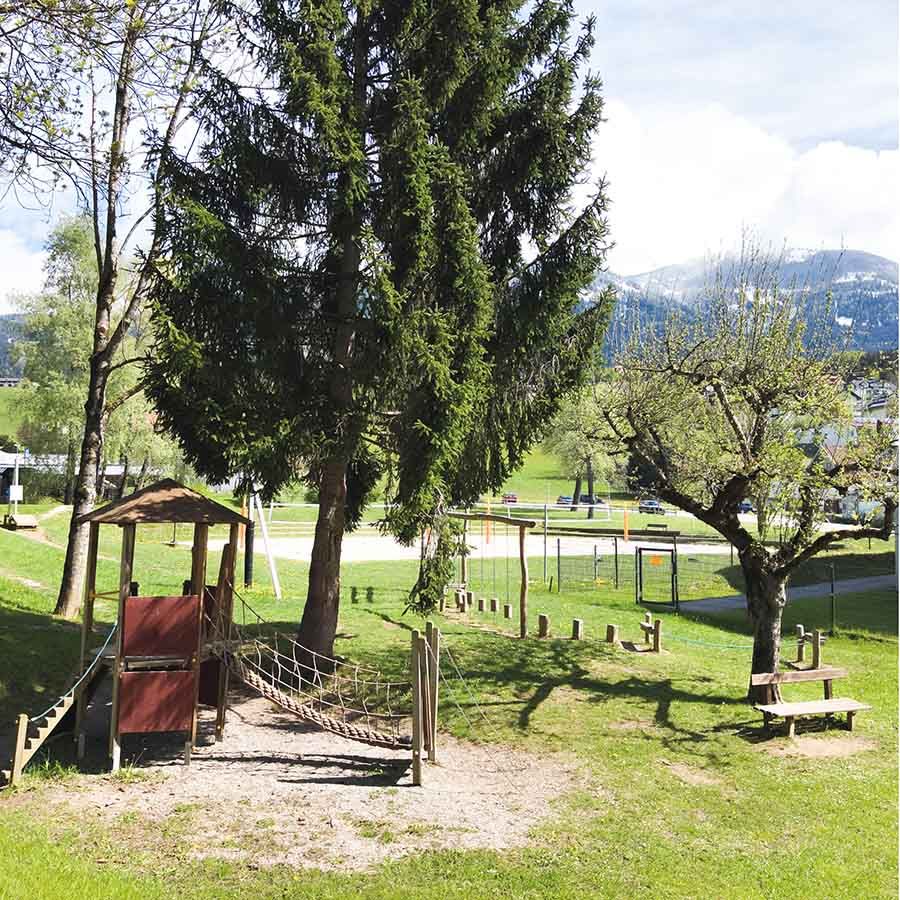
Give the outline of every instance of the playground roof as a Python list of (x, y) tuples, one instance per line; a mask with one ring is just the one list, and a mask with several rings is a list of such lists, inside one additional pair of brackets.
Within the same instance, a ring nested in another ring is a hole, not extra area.
[(212, 525), (219, 524), (249, 524), (249, 520), (238, 513), (171, 479), (165, 479), (146, 487), (120, 500), (108, 504), (80, 517), (78, 523), (125, 524), (148, 523), (196, 523)]

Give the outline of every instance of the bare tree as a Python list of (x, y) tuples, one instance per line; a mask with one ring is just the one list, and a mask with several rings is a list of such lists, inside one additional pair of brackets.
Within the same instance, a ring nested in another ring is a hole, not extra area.
[[(803, 562), (843, 540), (864, 537), (888, 538), (897, 506), (895, 417), (885, 424), (853, 428), (845, 381), (848, 356), (835, 351), (833, 313), (828, 295), (814, 292), (809, 285), (781, 286), (778, 261), (753, 246), (746, 246), (737, 262), (720, 265), (697, 309), (674, 308), (659, 332), (633, 333), (617, 354), (616, 376), (600, 388), (598, 400), (608, 427), (607, 444), (616, 452), (629, 452), (653, 472), (659, 496), (697, 517), (735, 544), (745, 580), (748, 610), (754, 627), (753, 673), (775, 671), (779, 658), (782, 615), (788, 580)], [(822, 529), (824, 499), (853, 490), (879, 504), (881, 523), (873, 515), (857, 527)], [(769, 543), (739, 520), (738, 505), (748, 496), (764, 504), (765, 523), (779, 540)]]
[(110, 413), (143, 387), (137, 380), (122, 397), (106, 397), (111, 372), (138, 360), (120, 357), (128, 333), (137, 326), (160, 251), (156, 212), (161, 204), (159, 161), (177, 140), (201, 58), (201, 49), (215, 31), (216, 15), (212, 4), (142, 0), (128, 4), (79, 0), (67, 5), (35, 1), (0, 7), (0, 47), (6, 46), (6, 77), (1, 90), (11, 103), (0, 120), (0, 161), (16, 186), (40, 192), (65, 180), (92, 221), (97, 283), (85, 417), (64, 570), (55, 612), (71, 618), (78, 613), (86, 550), (86, 533), (76, 520), (94, 506), (105, 424)]

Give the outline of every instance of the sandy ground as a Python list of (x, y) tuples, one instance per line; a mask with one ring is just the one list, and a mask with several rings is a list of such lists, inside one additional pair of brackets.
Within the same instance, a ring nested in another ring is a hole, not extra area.
[[(363, 869), (418, 851), (436, 849), (504, 849), (528, 843), (529, 830), (552, 812), (555, 802), (575, 786), (586, 787), (573, 762), (542, 754), (540, 758), (502, 746), (483, 747), (439, 735), (438, 762), (424, 767), (423, 787), (412, 787), (409, 752), (373, 748), (312, 728), (256, 696), (240, 695), (229, 713), (225, 739), (217, 745), (212, 736), (213, 712), (202, 712), (200, 744), (189, 767), (182, 764), (179, 736), (127, 736), (123, 745), (123, 775), (86, 775), (40, 791), (40, 807), (61, 821), (71, 821), (73, 813), (82, 821), (116, 828), (124, 844), (136, 852), (186, 853), (191, 856), (241, 859), (259, 865), (285, 864), (300, 867)], [(102, 721), (92, 743), (102, 753)]]

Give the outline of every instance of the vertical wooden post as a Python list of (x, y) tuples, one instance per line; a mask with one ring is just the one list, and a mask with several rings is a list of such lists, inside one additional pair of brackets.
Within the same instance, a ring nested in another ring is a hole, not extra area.
[(194, 674), (194, 687), (193, 710), (189, 741), (190, 746), (185, 748), (185, 762), (190, 763), (190, 748), (196, 746), (198, 719), (199, 675), (202, 634), (202, 620), (206, 587), (206, 581), (209, 525), (197, 522), (194, 527), (192, 554), (192, 569), (191, 576), (192, 594), (198, 597), (197, 645), (192, 663)]
[[(90, 639), (93, 628), (93, 618), (96, 587), (96, 571), (99, 542), (99, 523), (90, 522), (83, 603), (79, 674), (85, 673)], [(84, 755), (84, 746), (83, 725), (87, 701), (87, 690), (82, 690), (76, 702), (76, 717), (74, 737), (77, 745), (77, 758), (82, 759)]]
[(538, 614), (538, 638), (547, 638), (550, 634), (550, 623), (549, 616), (545, 614)]
[(512, 605), (506, 602), (503, 606), (503, 614), (505, 619), (512, 619)]
[(493, 613), (497, 613), (499, 609), (499, 599), (496, 597), (491, 597), (490, 600), (490, 611)]
[(619, 644), (618, 631), (618, 626), (611, 624), (607, 624), (606, 641), (611, 644)]
[(572, 640), (583, 640), (583, 633), (584, 625), (583, 620), (575, 618), (572, 622)]
[(220, 573), (219, 599), (217, 605), (217, 613), (219, 625), (217, 638), (222, 642), (217, 699), (217, 710), (215, 732), (216, 742), (223, 740), (227, 702), (227, 696), (229, 680), (229, 672), (227, 664), (228, 643), (232, 636), (233, 602), (233, 587), (240, 525), (232, 524), (230, 528), (229, 543), (223, 551), (223, 562), (227, 554), (227, 566), (224, 566), (224, 584)]
[(520, 639), (524, 639), (527, 634), (527, 621), (528, 613), (527, 609), (528, 591), (528, 572), (526, 552), (526, 526), (519, 526), (519, 548), (521, 576), (520, 593), (520, 600), (519, 633)]
[(414, 787), (422, 784), (422, 703), (421, 668), (419, 659), (420, 647), (420, 636), (418, 630), (411, 630), (411, 666), (412, 688), (412, 780)]
[(428, 752), (427, 757), (429, 762), (434, 762), (436, 758), (436, 739), (440, 668), (439, 670), (440, 636), (440, 630), (429, 621), (426, 628), (426, 644), (425, 648), (428, 659), (428, 670), (429, 678), (427, 686), (428, 692), (428, 716), (429, 738), (426, 748)]
[(429, 655), (429, 629), (434, 627), (429, 620), (426, 624), (426, 636), (420, 637), (419, 646), (420, 681), (422, 710), (422, 739), (423, 750), (427, 752), (429, 759), (431, 754), (431, 736), (430, 681), (431, 661)]
[(804, 662), (805, 638), (805, 632), (803, 624), (796, 624), (797, 650), (797, 663)]
[(822, 664), (821, 652), (822, 648), (822, 635), (820, 629), (814, 629), (812, 647), (813, 652), (812, 669), (819, 669)]
[(114, 773), (120, 769), (121, 749), (119, 730), (119, 704), (120, 682), (124, 666), (123, 655), (125, 606), (129, 593), (133, 565), (136, 529), (136, 524), (124, 524), (122, 528), (122, 542), (120, 562), (120, 576), (116, 644), (115, 657), (112, 669), (113, 678), (109, 744), (109, 753), (111, 761), (111, 769)]
[(478, 610), (480, 612), (485, 612), (485, 599), (483, 596), (479, 596), (477, 604)]
[(473, 605), (474, 599), (474, 594), (471, 590), (467, 590), (465, 596), (465, 603), (467, 611), (471, 610)]
[(662, 623), (660, 619), (656, 619), (654, 623), (653, 636), (653, 652), (657, 653), (661, 652), (661, 631)]
[(23, 713), (17, 717), (17, 725), (10, 780), (10, 785), (15, 786), (21, 777), (24, 764), (24, 753), (29, 720), (27, 715)]
[(464, 586), (468, 586), (468, 547), (467, 543), (468, 525), (468, 520), (464, 519), (462, 527), (462, 539), (463, 549), (460, 560), (460, 566), (461, 582)]
[[(646, 629), (643, 629), (644, 641), (647, 645), (651, 642), (650, 631)], [(652, 616), (648, 611), (644, 616), (644, 625), (650, 626), (652, 622)]]

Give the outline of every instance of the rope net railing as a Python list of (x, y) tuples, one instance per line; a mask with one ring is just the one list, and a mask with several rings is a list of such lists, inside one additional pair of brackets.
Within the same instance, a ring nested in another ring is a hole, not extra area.
[(248, 686), (286, 710), (324, 729), (348, 738), (372, 745), (394, 748), (410, 746), (411, 736), (402, 732), (410, 716), (412, 682), (387, 680), (377, 669), (327, 656), (306, 647), (275, 627), (254, 610), (237, 590), (230, 587), (240, 604), (241, 622), (235, 616), (229, 636), (222, 634), (220, 622), (210, 620), (211, 632), (229, 669)]
[(106, 637), (104, 643), (96, 652), (90, 663), (74, 684), (48, 707), (40, 713), (29, 718), (30, 723), (36, 723), (48, 716), (54, 709), (70, 696), (74, 697), (82, 684), (91, 679), (101, 662), (105, 651), (117, 629), (117, 625), (113, 625)]

